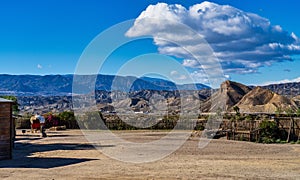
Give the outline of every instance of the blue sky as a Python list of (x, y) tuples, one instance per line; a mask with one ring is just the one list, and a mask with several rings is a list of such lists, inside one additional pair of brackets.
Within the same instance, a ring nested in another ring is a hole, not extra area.
[[(134, 0), (129, 1), (121, 0), (100, 1), (96, 0), (67, 0), (63, 1), (55, 0), (28, 0), (24, 1), (20, 0), (2, 0), (0, 7), (0, 57), (1, 63), (0, 70), (0, 74), (73, 74), (81, 54), (85, 48), (97, 35), (111, 26), (129, 19), (135, 19), (151, 4), (155, 4), (159, 2), (164, 2), (168, 4), (180, 4), (187, 9), (191, 6), (203, 2), (194, 0), (184, 1), (176, 0), (172, 1)], [(228, 0), (210, 1), (222, 5), (227, 4), (246, 12), (250, 12), (268, 19), (272, 25), (279, 25), (285, 31), (291, 33), (293, 32), (300, 37), (300, 29), (298, 17), (300, 17), (300, 2), (295, 0), (290, 0), (286, 1), (280, 0)], [(228, 63), (233, 68), (226, 67), (229, 71), (224, 73), (229, 76), (231, 80), (238, 81), (247, 84), (263, 84), (269, 82), (275, 82), (293, 80), (299, 77), (300, 60), (297, 60), (297, 56), (292, 56), (295, 61), (286, 61), (279, 60), (269, 65), (261, 65), (253, 73), (241, 73), (233, 69), (239, 65)], [(126, 47), (119, 48), (109, 59), (100, 73), (113, 74), (129, 59), (144, 53), (156, 53), (158, 46), (150, 39), (139, 42), (135, 42)]]

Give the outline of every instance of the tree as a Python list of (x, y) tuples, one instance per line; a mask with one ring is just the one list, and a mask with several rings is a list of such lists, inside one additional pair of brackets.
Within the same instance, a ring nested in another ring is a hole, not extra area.
[(2, 98), (13, 101), (12, 110), (13, 115), (18, 115), (18, 114), (20, 110), (19, 111), (19, 106), (18, 102), (17, 97), (13, 96), (1, 96), (1, 98)]
[(234, 106), (233, 109), (236, 113), (237, 116), (241, 115), (240, 114), (240, 108), (238, 106)]
[(74, 114), (74, 112), (69, 111), (65, 111), (60, 113), (59, 114), (58, 116), (60, 120), (65, 121), (69, 121), (76, 120)]
[(65, 111), (63, 112), (62, 112), (58, 114), (58, 118), (59, 118), (61, 123), (64, 125), (66, 125), (67, 128), (72, 129), (78, 129), (79, 127), (75, 117), (74, 112), (69, 111)]
[(238, 114), (240, 109), (239, 108), (238, 106), (234, 106), (233, 109), (236, 113), (237, 114)]
[(282, 138), (284, 137), (280, 137), (280, 131), (278, 125), (277, 126), (276, 122), (272, 121), (263, 120), (262, 123), (261, 122), (259, 126), (260, 132), (260, 142), (267, 143), (274, 143), (278, 138)]

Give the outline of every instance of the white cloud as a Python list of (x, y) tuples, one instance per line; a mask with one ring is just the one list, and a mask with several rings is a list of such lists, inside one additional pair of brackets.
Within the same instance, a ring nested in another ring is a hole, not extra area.
[(209, 84), (209, 79), (204, 71), (200, 70), (195, 70), (197, 71), (193, 71), (190, 75), (193, 79), (197, 79), (198, 81), (199, 82), (203, 84)]
[(183, 66), (190, 67), (199, 67), (199, 69), (201, 65), (197, 60), (191, 59), (184, 59), (183, 64), (182, 62)]
[(298, 41), (298, 37), (296, 36), (294, 32), (293, 33), (292, 31), (291, 36), (294, 40)]
[(184, 80), (188, 79), (186, 75), (181, 74), (177, 71), (174, 70), (170, 72), (170, 75), (175, 79), (180, 80)]
[[(240, 73), (240, 74), (257, 72), (258, 68), (287, 60), (292, 60), (290, 56), (300, 54), (300, 46), (298, 38), (294, 33), (290, 34), (282, 29), (280, 25), (271, 25), (269, 20), (253, 13), (249, 13), (227, 5), (220, 5), (208, 2), (194, 5), (188, 8), (178, 5), (169, 5), (165, 3), (160, 3), (148, 6), (135, 21), (134, 25), (129, 29), (126, 35), (130, 37), (136, 37), (146, 35), (152, 35), (160, 53), (170, 55), (184, 59), (182, 65), (192, 68), (197, 68), (205, 66), (213, 68), (215, 63), (215, 59), (208, 59), (212, 57), (205, 53), (210, 51), (204, 43), (207, 41), (220, 61), (225, 73)], [(193, 30), (187, 31), (183, 28), (178, 23), (187, 25)], [(169, 39), (180, 42), (180, 46), (164, 40)], [(196, 59), (203, 59), (200, 64)], [(205, 40), (199, 40), (202, 36)]]
[(38, 69), (42, 69), (44, 67), (40, 64), (38, 64), (37, 67)]
[(300, 77), (296, 77), (298, 78), (291, 79), (287, 79), (276, 81), (268, 81), (260, 84), (258, 85), (263, 86), (273, 84), (280, 84), (287, 83), (300, 82)]
[(170, 75), (173, 76), (178, 75), (178, 72), (174, 70), (170, 72)]
[(231, 79), (230, 75), (226, 74), (225, 73), (224, 77), (229, 80)]
[(278, 25), (275, 25), (274, 28), (276, 31), (281, 32), (283, 31), (282, 27)]

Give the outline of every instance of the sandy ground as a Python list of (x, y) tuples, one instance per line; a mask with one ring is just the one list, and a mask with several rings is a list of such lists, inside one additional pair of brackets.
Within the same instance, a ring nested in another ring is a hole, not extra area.
[[(284, 144), (276, 144), (270, 145), (245, 142), (229, 141), (222, 139), (216, 140), (212, 140), (210, 144), (202, 149), (198, 148), (199, 139), (195, 137), (189, 139), (182, 147), (172, 154), (161, 160), (149, 163), (135, 164), (122, 162), (109, 158), (96, 149), (87, 141), (79, 130), (69, 130), (65, 131), (48, 132), (48, 138), (41, 138), (36, 134), (24, 133), (23, 135), (19, 130), (15, 147), (13, 160), (8, 160), (0, 161), (0, 179), (98, 179), (300, 179), (300, 145)], [(121, 137), (134, 141), (150, 141), (159, 138), (167, 133), (166, 131), (157, 131), (153, 132), (145, 131), (136, 131), (126, 132), (115, 132)], [(110, 148), (108, 145), (101, 148)]]

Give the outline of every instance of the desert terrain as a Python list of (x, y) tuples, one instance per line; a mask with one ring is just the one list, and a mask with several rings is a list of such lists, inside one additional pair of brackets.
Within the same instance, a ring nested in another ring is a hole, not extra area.
[[(69, 130), (65, 131), (56, 131), (48, 132), (48, 138), (40, 138), (38, 134), (32, 134), (27, 132), (23, 135), (21, 131), (17, 131), (15, 149), (13, 153), (13, 160), (8, 160), (0, 161), (0, 179), (92, 179), (217, 179), (300, 179), (300, 144), (260, 144), (247, 142), (231, 141), (224, 139), (212, 140), (210, 144), (202, 149), (198, 148), (199, 137), (193, 137), (189, 138), (182, 147), (172, 154), (163, 159), (154, 162), (137, 164), (121, 162), (110, 158), (106, 156), (96, 149), (85, 139), (80, 130)], [(123, 138), (135, 142), (151, 141), (166, 135), (168, 131), (115, 131), (114, 133)], [(108, 145), (101, 148), (110, 148)]]

